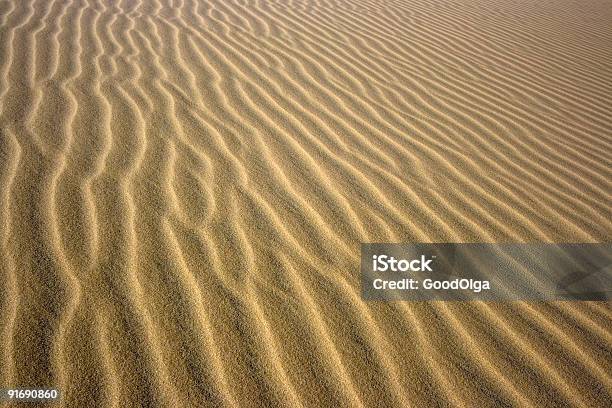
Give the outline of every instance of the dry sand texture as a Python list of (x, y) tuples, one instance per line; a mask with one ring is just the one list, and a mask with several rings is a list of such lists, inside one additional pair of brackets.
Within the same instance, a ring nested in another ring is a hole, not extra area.
[(64, 407), (309, 406), (569, 406), (610, 407), (612, 383), (612, 311), (608, 303), (364, 303), (359, 296), (359, 242), (603, 242), (612, 238), (612, 5), (609, 0), (55, 0), (1, 0), (0, 17), (0, 387), (55, 386), (64, 392)]

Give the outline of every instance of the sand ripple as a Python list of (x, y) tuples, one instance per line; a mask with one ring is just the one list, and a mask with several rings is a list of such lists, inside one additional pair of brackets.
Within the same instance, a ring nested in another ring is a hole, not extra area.
[(528, 1), (320, 0), (5, 0), (0, 5), (0, 388), (54, 385), (64, 392), (63, 406), (352, 406), (609, 406), (612, 402), (612, 312), (606, 303), (487, 304), (365, 303), (360, 299), (358, 262), (360, 242), (602, 242), (612, 237), (612, 9), (605, 0), (538, 2)]

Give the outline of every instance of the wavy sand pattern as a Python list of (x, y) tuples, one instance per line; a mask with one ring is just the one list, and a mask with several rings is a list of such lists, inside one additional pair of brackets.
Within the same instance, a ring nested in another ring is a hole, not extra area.
[(360, 297), (358, 267), (360, 242), (602, 242), (612, 238), (612, 9), (608, 1), (452, 0), (2, 0), (0, 12), (0, 388), (52, 385), (63, 391), (62, 407), (197, 406), (534, 406), (610, 406), (612, 398), (612, 312), (608, 303), (481, 304), (477, 303), (364, 303)]

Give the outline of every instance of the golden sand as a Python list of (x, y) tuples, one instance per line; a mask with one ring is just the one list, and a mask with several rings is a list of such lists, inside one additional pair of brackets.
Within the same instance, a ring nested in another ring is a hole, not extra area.
[(310, 407), (455, 406), (610, 406), (612, 383), (612, 311), (608, 303), (455, 303), (363, 302), (360, 296), (359, 255), (361, 242), (603, 242), (612, 238), (612, 7), (608, 0), (269, 0), (1, 0), (0, 9), (0, 388), (44, 386), (60, 389), (63, 407), (306, 406)]

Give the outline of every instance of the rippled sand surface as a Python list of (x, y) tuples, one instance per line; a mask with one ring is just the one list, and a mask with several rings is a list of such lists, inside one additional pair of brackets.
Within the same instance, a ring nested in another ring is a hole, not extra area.
[(360, 242), (610, 242), (612, 235), (612, 7), (608, 0), (352, 0), (1, 0), (0, 9), (0, 387), (52, 386), (61, 390), (63, 407), (118, 407), (281, 406), (289, 407), (564, 406), (603, 407), (612, 405), (612, 311), (608, 302), (519, 303), (363, 302), (360, 295), (359, 260)]

